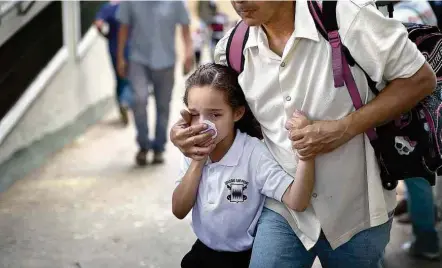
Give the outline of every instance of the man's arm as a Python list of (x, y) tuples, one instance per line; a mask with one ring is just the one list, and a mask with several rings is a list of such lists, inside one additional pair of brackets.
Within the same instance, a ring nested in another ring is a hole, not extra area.
[[(408, 33), (404, 26), (398, 21), (385, 18), (374, 6), (370, 5), (361, 8), (350, 25), (343, 25), (346, 30), (342, 43), (348, 48), (355, 60), (370, 76), (375, 81), (390, 81), (377, 97), (360, 109), (339, 120), (329, 121), (318, 121), (304, 128), (292, 131), (290, 138), (301, 159), (308, 159), (322, 153), (327, 153), (344, 144), (357, 135), (365, 132), (369, 129), (374, 128), (397, 117), (402, 113), (408, 111), (421, 100), (430, 94), (435, 89), (436, 81), (435, 76), (430, 66), (425, 63), (425, 59), (412, 41), (408, 39)], [(337, 8), (338, 13), (345, 14), (345, 9), (349, 9), (352, 2), (340, 1)]]
[(347, 127), (347, 132), (350, 136), (354, 136), (363, 133), (369, 129), (376, 127), (394, 119), (415, 106), (420, 101), (432, 93), (436, 86), (436, 76), (427, 62), (412, 77), (403, 79), (395, 79), (385, 88), (381, 92), (378, 96), (369, 103), (358, 110), (352, 113), (343, 119), (344, 123)]
[(120, 77), (126, 77), (127, 64), (125, 59), (125, 55), (124, 51), (125, 51), (128, 39), (129, 33), (129, 25), (127, 24), (120, 24), (120, 26), (118, 34), (117, 57), (117, 63), (118, 73)]
[(174, 8), (175, 13), (176, 23), (177, 24), (181, 25), (182, 39), (184, 46), (184, 75), (188, 74), (192, 68), (193, 64), (193, 55), (194, 57), (192, 40), (190, 28), (190, 19), (188, 10), (184, 1), (176, 1)]
[(184, 59), (184, 75), (188, 74), (192, 68), (193, 62), (193, 57), (194, 55), (193, 50), (193, 46), (191, 34), (190, 27), (189, 25), (182, 25), (181, 30), (182, 28), (182, 36), (184, 47), (185, 58)]
[(128, 1), (122, 1), (119, 5), (117, 12), (117, 19), (120, 23), (120, 26), (118, 34), (117, 53), (117, 64), (118, 74), (122, 77), (126, 77), (127, 64), (125, 58), (125, 54), (124, 52), (126, 48), (127, 43), (129, 36), (129, 27), (132, 21), (131, 14), (131, 3)]

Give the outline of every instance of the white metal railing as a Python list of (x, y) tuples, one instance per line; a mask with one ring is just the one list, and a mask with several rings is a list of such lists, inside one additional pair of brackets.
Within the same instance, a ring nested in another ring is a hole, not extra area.
[[(81, 41), (80, 38), (80, 7), (78, 1), (62, 1), (63, 41), (64, 45), (56, 54), (42, 71), (38, 75), (31, 84), (25, 91), (20, 98), (3, 118), (0, 119), (0, 145), (18, 122), (30, 106), (58, 71), (68, 60), (74, 64), (78, 64), (78, 60), (82, 58), (90, 46), (97, 35), (95, 29), (91, 28)], [(12, 1), (4, 3), (0, 6), (0, 12), (5, 12), (7, 16), (16, 6), (17, 2), (34, 2), (32, 1)], [(23, 17), (28, 21), (38, 13), (35, 12)], [(37, 2), (46, 4), (39, 7), (38, 12), (49, 3), (49, 2)], [(1, 35), (2, 24), (0, 27), (0, 45), (2, 44)], [(16, 32), (23, 24), (18, 27), (14, 27)], [(33, 15), (30, 19), (26, 17)], [(36, 5), (31, 10), (37, 7)]]

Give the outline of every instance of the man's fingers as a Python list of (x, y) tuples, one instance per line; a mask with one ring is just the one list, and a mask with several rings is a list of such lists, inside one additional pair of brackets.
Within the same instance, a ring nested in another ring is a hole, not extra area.
[(289, 139), (293, 141), (298, 141), (304, 138), (304, 134), (301, 130), (293, 129), (292, 129), (291, 133), (290, 131)]
[(298, 155), (305, 156), (307, 156), (313, 154), (313, 149), (309, 147), (304, 147), (306, 148), (297, 149), (297, 151)]
[(209, 154), (214, 149), (214, 145), (212, 145), (208, 147), (195, 147), (195, 146), (190, 149), (190, 154), (193, 155), (204, 156)]
[(197, 145), (202, 146), (200, 145), (207, 143), (205, 142), (209, 142), (213, 140), (213, 136), (214, 134), (213, 130), (212, 130), (205, 133), (194, 136), (190, 138), (191, 140), (191, 145)]
[(190, 125), (192, 117), (190, 113), (186, 109), (182, 109), (180, 112), (182, 118), (186, 123)]
[(205, 142), (200, 145), (202, 147), (207, 147), (213, 144), (214, 144), (215, 140), (213, 139), (209, 139), (209, 140)]
[(306, 156), (303, 156), (298, 154), (299, 161), (300, 160), (305, 161), (310, 160), (316, 157), (314, 156), (316, 155), (311, 154)]
[[(199, 133), (204, 130), (207, 129), (207, 125), (203, 124), (199, 124), (195, 125), (186, 127), (181, 126), (176, 132), (176, 139), (182, 140), (186, 140), (190, 138), (191, 138)], [(179, 122), (175, 125), (179, 125), (180, 122)]]

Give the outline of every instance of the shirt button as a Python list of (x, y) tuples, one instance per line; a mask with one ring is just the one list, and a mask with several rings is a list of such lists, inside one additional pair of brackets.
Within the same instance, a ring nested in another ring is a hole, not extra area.
[(284, 62), (283, 61), (280, 65), (281, 67), (285, 67), (286, 63)]
[(317, 194), (315, 193), (313, 193), (312, 196), (313, 198), (317, 198)]
[(291, 97), (289, 96), (287, 96), (286, 99), (286, 101), (291, 101)]

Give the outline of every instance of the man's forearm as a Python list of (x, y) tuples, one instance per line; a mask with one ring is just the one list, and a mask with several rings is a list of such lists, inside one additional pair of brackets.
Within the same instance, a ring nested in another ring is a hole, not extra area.
[(120, 59), (124, 59), (124, 55), (125, 47), (127, 43), (129, 30), (129, 26), (126, 24), (121, 24), (118, 35), (118, 41), (117, 58)]
[(426, 62), (416, 74), (409, 78), (405, 79), (397, 79), (391, 82), (378, 96), (365, 106), (342, 119), (347, 129), (347, 133), (352, 137), (362, 133), (370, 129), (381, 125), (396, 118), (401, 114), (409, 110), (417, 104), (421, 100), (430, 94), (435, 89), (436, 83), (436, 78), (430, 66)]
[(193, 53), (193, 42), (191, 37), (190, 26), (188, 25), (182, 25), (182, 36), (184, 47), (185, 56), (186, 55), (192, 55)]

